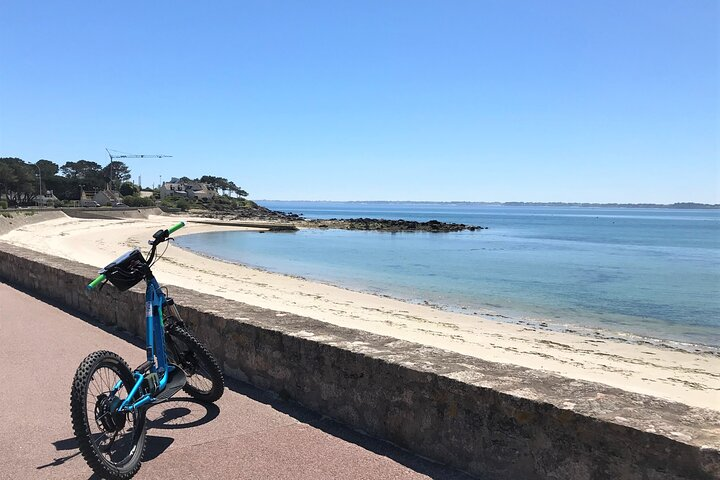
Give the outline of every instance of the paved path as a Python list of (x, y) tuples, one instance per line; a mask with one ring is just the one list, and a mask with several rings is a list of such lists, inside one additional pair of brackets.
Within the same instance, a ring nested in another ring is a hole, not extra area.
[[(136, 478), (232, 479), (428, 479), (469, 480), (467, 476), (424, 460), (387, 444), (359, 434), (272, 395), (239, 382), (230, 382), (217, 406), (204, 406), (187, 398), (178, 398), (150, 409), (147, 451), (142, 467)], [(84, 479), (95, 478), (78, 452), (71, 428), (69, 410), (70, 385), (76, 368), (85, 356), (95, 350), (107, 349), (120, 354), (133, 366), (144, 362), (144, 352), (133, 339), (123, 338), (0, 282), (0, 364), (2, 368), (3, 388), (0, 398), (0, 479)]]

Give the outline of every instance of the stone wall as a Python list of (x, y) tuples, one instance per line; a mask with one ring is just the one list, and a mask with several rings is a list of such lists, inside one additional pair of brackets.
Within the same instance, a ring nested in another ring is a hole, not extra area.
[(32, 224), (59, 218), (66, 217), (62, 211), (56, 210), (22, 209), (2, 209), (0, 212), (0, 236), (17, 228)]
[(66, 208), (62, 211), (67, 215), (74, 218), (89, 219), (113, 219), (142, 218), (147, 219), (149, 215), (163, 215), (162, 209), (155, 207), (124, 207), (122, 208)]
[(58, 218), (69, 217), (84, 219), (99, 219), (110, 220), (115, 219), (120, 220), (130, 218), (148, 218), (149, 215), (162, 215), (163, 211), (156, 207), (143, 207), (139, 208), (115, 208), (111, 209), (91, 208), (36, 209), (6, 209), (0, 210), (0, 236), (12, 230), (28, 225)]
[[(720, 414), (587, 382), (578, 381), (518, 367), (494, 363), (404, 341), (326, 324), (312, 319), (256, 307), (172, 286), (170, 290), (183, 316), (201, 340), (213, 351), (228, 375), (278, 393), (373, 436), (383, 438), (419, 454), (466, 471), (482, 479), (720, 479)], [(143, 290), (138, 287), (122, 294), (109, 285), (99, 292), (87, 292), (84, 287), (95, 275), (96, 268), (0, 243), (0, 278), (108, 324), (144, 336)]]

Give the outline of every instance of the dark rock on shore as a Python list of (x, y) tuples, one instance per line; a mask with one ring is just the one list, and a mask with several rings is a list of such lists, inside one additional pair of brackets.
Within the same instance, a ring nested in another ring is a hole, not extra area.
[(368, 218), (342, 219), (333, 219), (324, 220), (306, 220), (296, 225), (300, 227), (333, 228), (351, 230), (379, 231), (394, 232), (412, 232), (416, 231), (444, 233), (448, 232), (473, 231), (484, 229), (485, 227), (454, 223), (448, 223), (435, 220), (424, 222), (401, 220), (374, 219)]
[(297, 214), (271, 210), (261, 206), (254, 207), (249, 207), (233, 211), (233, 215), (232, 220), (261, 220), (266, 221), (271, 220), (289, 222), (302, 221), (303, 217)]
[(274, 221), (291, 223), (300, 228), (314, 228), (396, 232), (431, 232), (440, 233), (483, 230), (487, 227), (454, 223), (448, 223), (435, 220), (423, 222), (404, 220), (396, 220), (365, 218), (338, 219), (334, 218), (325, 220), (311, 219), (306, 219), (301, 215), (285, 212), (271, 210), (260, 206), (255, 206), (234, 211), (231, 220)]

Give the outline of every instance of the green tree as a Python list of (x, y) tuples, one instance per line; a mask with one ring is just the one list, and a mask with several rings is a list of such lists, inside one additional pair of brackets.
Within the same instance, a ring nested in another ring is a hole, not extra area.
[(126, 196), (131, 196), (136, 195), (139, 191), (138, 187), (137, 187), (133, 184), (130, 182), (125, 182), (120, 185), (119, 191), (121, 195)]
[[(56, 197), (61, 200), (78, 200), (80, 197), (80, 181), (66, 177), (60, 176), (54, 176), (47, 184), (47, 188), (53, 190)], [(90, 188), (84, 184), (83, 184), (86, 188)]]
[(43, 194), (47, 190), (55, 190), (56, 179), (59, 178), (57, 174), (59, 171), (59, 166), (55, 163), (48, 160), (42, 159), (34, 164), (39, 168), (41, 174), (42, 184), (43, 188), (42, 189)]
[(102, 175), (105, 181), (109, 183), (113, 186), (113, 189), (118, 189), (122, 183), (131, 180), (131, 172), (129, 168), (125, 163), (118, 161), (112, 161), (102, 169)]
[(60, 196), (56, 191), (56, 197), (69, 200), (74, 200), (79, 199), (81, 186), (86, 191), (91, 191), (105, 188), (106, 183), (102, 176), (101, 165), (95, 162), (84, 160), (80, 160), (76, 162), (67, 162), (60, 167), (60, 173), (64, 176), (58, 178), (55, 188), (60, 192)]
[(123, 197), (123, 202), (127, 205), (131, 207), (155, 206), (155, 200), (152, 198), (136, 196), (132, 195)]
[(226, 192), (235, 193), (237, 196), (244, 197), (248, 195), (246, 191), (234, 184), (234, 182), (230, 181), (223, 177), (219, 177), (207, 175), (203, 175), (199, 180), (200, 182), (205, 183), (210, 187), (217, 191), (222, 191), (223, 194), (226, 194)]
[(76, 162), (66, 162), (60, 169), (63, 176), (75, 179), (80, 179), (84, 180), (93, 179), (101, 179), (102, 176), (101, 165), (95, 162), (84, 160), (80, 160)]
[(228, 184), (229, 189), (239, 197), (245, 197), (249, 194), (241, 188), (237, 186), (231, 181)]
[(52, 177), (58, 174), (59, 170), (59, 165), (49, 160), (42, 159), (35, 163), (40, 169), (43, 179)]
[(0, 161), (0, 187), (1, 191), (5, 194), (8, 199), (10, 198), (10, 187), (17, 182), (17, 178), (14, 170), (9, 163), (7, 158), (2, 158)]
[(4, 165), (0, 171), (0, 183), (2, 183), (9, 202), (17, 205), (31, 203), (33, 198), (38, 194), (37, 171), (34, 165), (25, 163), (22, 159), (14, 157), (7, 157), (5, 158), (0, 158), (0, 165)]
[(189, 209), (190, 205), (189, 201), (187, 199), (181, 198), (175, 203), (176, 207), (182, 209), (180, 210), (186, 211)]

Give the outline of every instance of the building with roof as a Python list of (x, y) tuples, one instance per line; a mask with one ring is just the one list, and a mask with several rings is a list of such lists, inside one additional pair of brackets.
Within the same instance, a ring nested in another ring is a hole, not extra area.
[(34, 198), (36, 205), (41, 206), (51, 206), (55, 204), (53, 203), (60, 200), (53, 194), (55, 193), (51, 190), (47, 190), (44, 195), (39, 195)]
[(173, 196), (194, 199), (198, 199), (202, 201), (206, 201), (210, 200), (216, 196), (217, 192), (206, 184), (201, 182), (179, 180), (174, 178), (168, 182), (164, 182), (160, 187), (160, 198), (163, 199), (169, 196)]
[(93, 198), (94, 202), (101, 206), (111, 206), (123, 202), (123, 197), (117, 192), (109, 190), (101, 190), (96, 193)]

